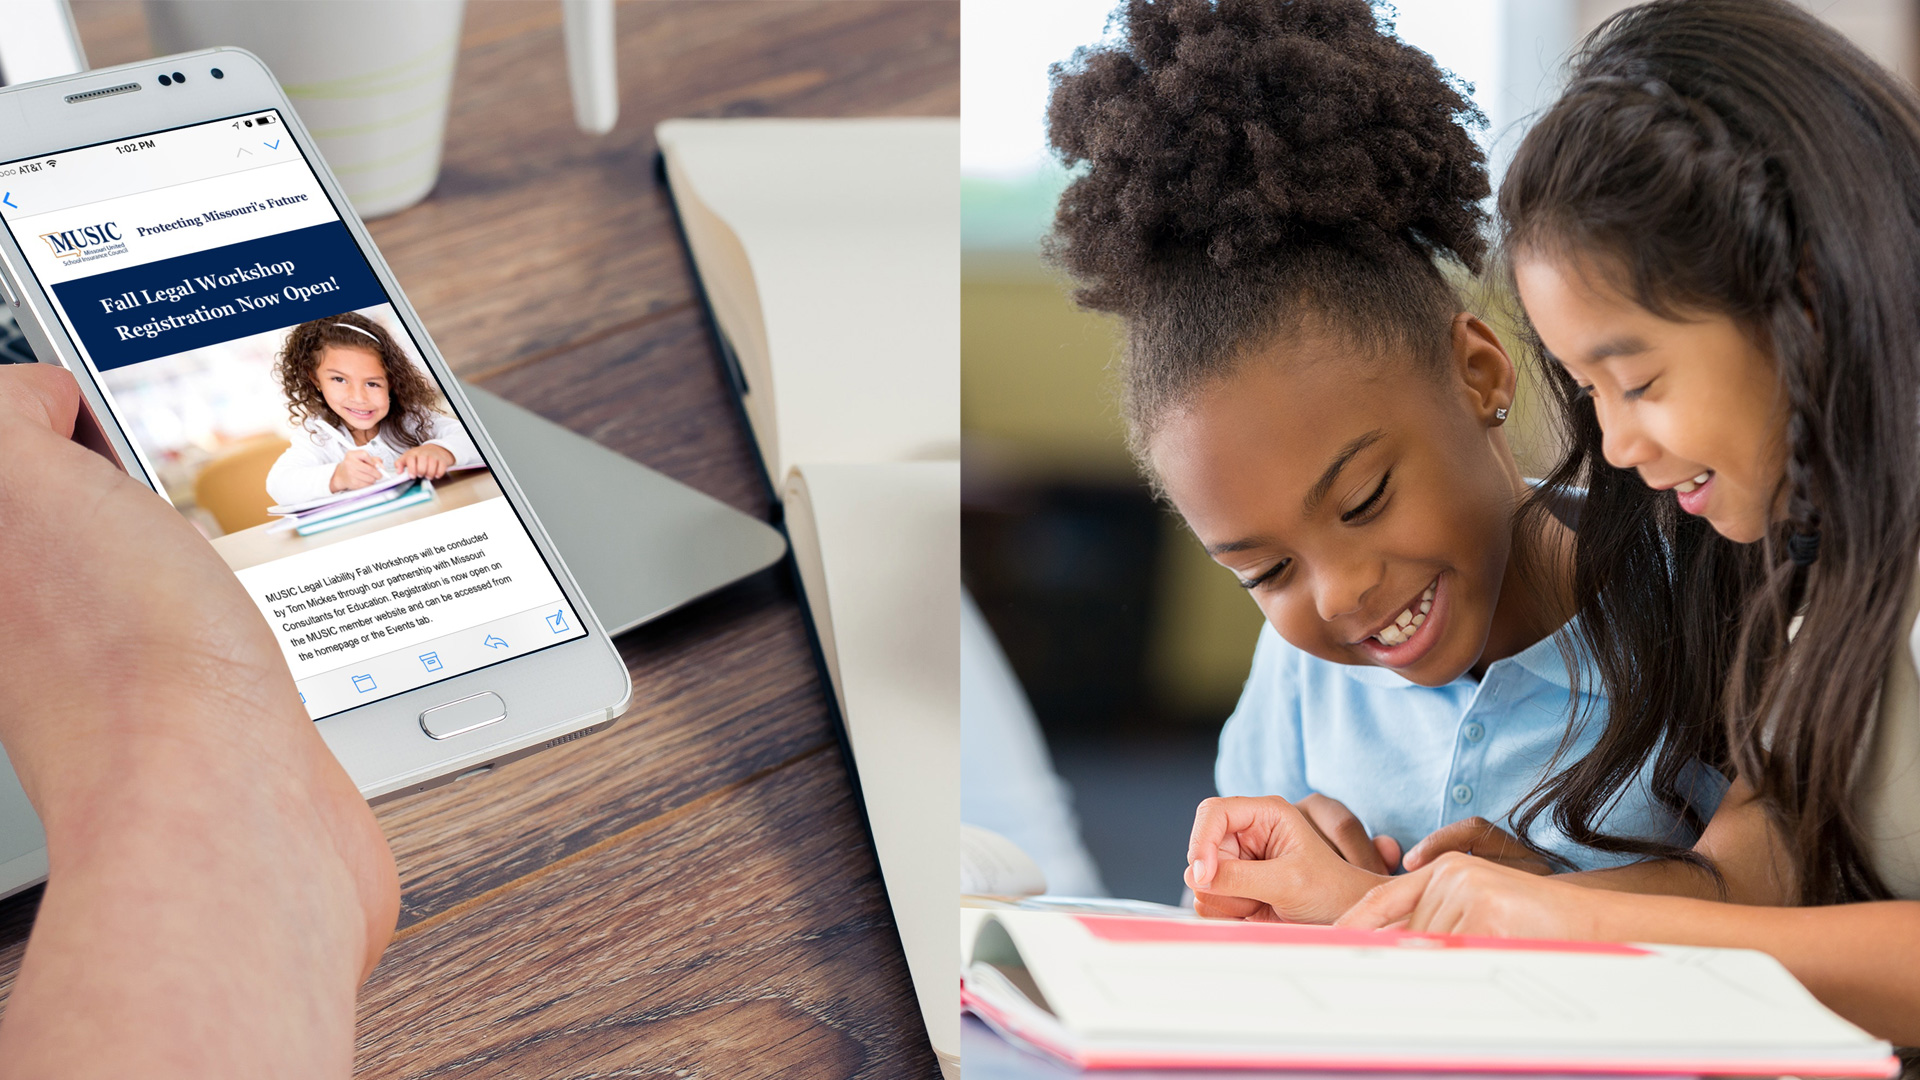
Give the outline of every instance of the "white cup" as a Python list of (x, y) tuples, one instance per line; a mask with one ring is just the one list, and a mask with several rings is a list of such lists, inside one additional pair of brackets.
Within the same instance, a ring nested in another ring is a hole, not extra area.
[[(465, 0), (413, 0), (377, 3), (353, 0), (145, 0), (149, 34), (157, 56), (220, 45), (239, 46), (257, 54), (276, 76), (356, 209), (365, 219), (393, 213), (424, 199), (437, 179)], [(612, 0), (566, 0), (567, 40), (577, 116), (583, 129), (599, 134), (611, 129), (618, 108), (613, 78)]]

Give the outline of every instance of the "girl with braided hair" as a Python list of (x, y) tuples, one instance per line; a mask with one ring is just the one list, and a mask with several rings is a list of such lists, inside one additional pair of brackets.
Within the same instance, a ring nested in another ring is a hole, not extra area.
[(1627, 769), (1579, 832), (1541, 821), (1529, 795), (1556, 767), (1591, 750), (1608, 709), (1567, 625), (1572, 612), (1565, 501), (1542, 498), (1522, 476), (1504, 431), (1517, 373), (1495, 334), (1462, 302), (1447, 274), (1478, 272), (1485, 252), (1485, 159), (1464, 126), (1479, 115), (1430, 57), (1398, 40), (1364, 0), (1131, 0), (1114, 16), (1124, 39), (1082, 50), (1055, 71), (1049, 118), (1053, 146), (1078, 176), (1062, 195), (1050, 244), (1052, 258), (1077, 280), (1081, 305), (1120, 316), (1128, 337), (1121, 373), (1132, 444), (1145, 472), (1217, 562), (1233, 573), (1266, 617), (1242, 700), (1223, 731), (1216, 775), (1223, 798), (1201, 804), (1188, 857), (1199, 910), (1212, 915), (1329, 922), (1392, 872), (1462, 848), (1541, 872), (1557, 867), (1605, 873), (1648, 854), (1684, 855), (1721, 793), (1719, 776), (1676, 751)]
[[(1570, 449), (1552, 481), (1586, 483), (1594, 527), (1582, 527), (1575, 549), (1577, 605), (1614, 695), (1647, 694), (1684, 704), (1686, 684), (1704, 687), (1702, 706), (1663, 718), (1674, 738), (1722, 737), (1735, 785), (1699, 843), (1720, 881), (1671, 879), (1681, 896), (1631, 896), (1513, 875), (1483, 861), (1449, 856), (1374, 892), (1344, 918), (1353, 925), (1750, 947), (1771, 952), (1836, 1012), (1897, 1045), (1920, 1046), (1920, 574), (1920, 96), (1824, 25), (1783, 0), (1665, 0), (1627, 11), (1602, 27), (1578, 55), (1569, 87), (1524, 138), (1499, 200), (1514, 281), (1546, 356), (1545, 373), (1569, 428)], [(1568, 780), (1571, 799), (1626, 760), (1615, 756)], [(1684, 587), (1664, 594), (1645, 586), (1678, 568)]]
[(438, 395), (425, 374), (403, 354), (384, 326), (362, 314), (350, 312), (294, 326), (277, 358), (274, 372), (287, 398), (290, 419), (302, 432), (269, 471), (266, 489), (278, 504), (294, 504), (376, 483), (385, 476), (402, 474), (436, 480), (451, 470), (478, 466), (483, 462), (462, 425), (439, 409)]

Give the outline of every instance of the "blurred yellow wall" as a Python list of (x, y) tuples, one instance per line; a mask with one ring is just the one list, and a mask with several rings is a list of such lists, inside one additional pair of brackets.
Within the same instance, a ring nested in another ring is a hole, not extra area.
[(1010, 254), (966, 259), (962, 284), (962, 424), (972, 452), (1021, 477), (1121, 483), (1135, 474), (1124, 444), (1124, 427), (1109, 370), (1117, 345), (1117, 323), (1112, 319), (1080, 311), (1069, 300), (1066, 288), (1043, 269), (1036, 257)]
[[(1138, 477), (1128, 452), (1112, 367), (1118, 346), (1116, 321), (1076, 309), (1065, 286), (1030, 255), (1008, 253), (970, 254), (962, 268), (962, 419), (969, 469), (984, 468), (1018, 482), (1133, 483)], [(1170, 510), (1163, 521), (1166, 541), (1154, 591), (1159, 605), (1148, 659), (1150, 684), (1171, 713), (1220, 720), (1232, 709), (1247, 671), (1261, 615), (1230, 575), (1209, 558)]]

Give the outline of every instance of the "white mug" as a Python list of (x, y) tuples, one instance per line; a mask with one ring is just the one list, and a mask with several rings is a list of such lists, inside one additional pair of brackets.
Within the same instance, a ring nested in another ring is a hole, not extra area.
[[(361, 0), (145, 0), (149, 34), (157, 56), (219, 45), (239, 46), (258, 54), (280, 82), (360, 216), (370, 218), (399, 211), (425, 198), (437, 179), (465, 0), (411, 0), (399, 3), (372, 3)], [(617, 116), (612, 0), (564, 0), (567, 51), (576, 117), (582, 129), (598, 134), (610, 130)]]

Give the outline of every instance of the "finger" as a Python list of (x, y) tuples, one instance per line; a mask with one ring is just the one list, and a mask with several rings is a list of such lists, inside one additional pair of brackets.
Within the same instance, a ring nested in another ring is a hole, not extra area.
[[(1224, 859), (1219, 861), (1209, 894), (1215, 898), (1232, 897), (1258, 902), (1259, 906), (1271, 906), (1284, 912), (1288, 918), (1301, 918), (1297, 911), (1304, 898), (1309, 901), (1316, 883), (1306, 880), (1294, 860), (1282, 858), (1267, 860)], [(1330, 913), (1307, 917), (1313, 921), (1324, 921)]]
[(1524, 858), (1532, 854), (1512, 836), (1480, 816), (1445, 825), (1431, 833), (1406, 854), (1404, 861), (1406, 868), (1410, 871), (1430, 863), (1448, 851), (1457, 851), (1490, 859)]
[(1201, 802), (1197, 808), (1187, 851), (1188, 868), (1187, 883), (1197, 894), (1207, 889), (1212, 883), (1219, 847), (1229, 831), (1230, 814), (1227, 805), (1228, 799), (1210, 798)]
[(49, 429), (67, 437), (72, 435), (79, 405), (78, 387), (69, 372), (51, 364), (34, 363), (7, 366), (0, 370), (0, 411), (15, 414), (23, 420)]
[(1399, 842), (1391, 836), (1383, 835), (1373, 838), (1373, 844), (1385, 867), (1385, 872), (1391, 873), (1401, 868), (1402, 862), (1402, 854)]
[(1431, 869), (1413, 872), (1393, 879), (1371, 890), (1333, 923), (1337, 926), (1361, 929), (1378, 929), (1409, 918), (1413, 914), (1431, 879)]
[(1340, 801), (1315, 793), (1297, 803), (1297, 807), (1325, 841), (1349, 863), (1373, 873), (1383, 875), (1387, 873), (1387, 867), (1361, 821)]
[(1203, 917), (1240, 919), (1248, 916), (1264, 905), (1242, 897), (1192, 889), (1191, 882), (1191, 866), (1187, 873), (1189, 891), (1192, 897), (1194, 910)]
[(1244, 919), (1252, 915), (1262, 907), (1261, 903), (1243, 898), (1226, 896), (1208, 893), (1196, 893), (1194, 907), (1195, 913), (1205, 918), (1228, 919)]
[(1194, 876), (1190, 884), (1198, 891), (1209, 887), (1219, 864), (1219, 851), (1229, 836), (1258, 827), (1262, 833), (1281, 825), (1289, 815), (1298, 816), (1295, 806), (1278, 797), (1268, 796), (1256, 798), (1241, 797), (1211, 798), (1203, 801), (1197, 809), (1187, 855), (1190, 868)]

